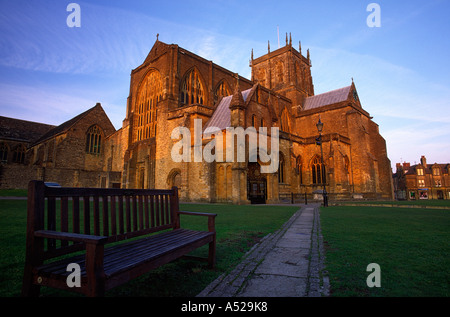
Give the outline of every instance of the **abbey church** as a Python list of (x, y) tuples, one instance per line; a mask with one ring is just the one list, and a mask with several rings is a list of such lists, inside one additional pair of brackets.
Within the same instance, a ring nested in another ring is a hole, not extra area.
[[(390, 162), (387, 156), (386, 144), (371, 116), (363, 108), (353, 81), (342, 88), (316, 95), (311, 74), (312, 65), (309, 50), (303, 55), (301, 47), (295, 48), (286, 36), (286, 45), (273, 51), (268, 47), (267, 54), (257, 57), (250, 53), (251, 80), (245, 78), (174, 44), (166, 44), (158, 39), (142, 64), (131, 71), (130, 89), (122, 128), (116, 131), (100, 103), (58, 127), (0, 116), (0, 188), (26, 188), (29, 179), (38, 179), (71, 187), (167, 188), (178, 186), (181, 201), (223, 202), (239, 204), (260, 203), (275, 203), (295, 197), (321, 198), (318, 194), (325, 188), (331, 200), (364, 199), (392, 199), (393, 193)], [(204, 150), (220, 130), (225, 136), (229, 128), (267, 128), (269, 154), (273, 128), (278, 128), (278, 158), (276, 172), (263, 173), (261, 167), (268, 163), (249, 159), (247, 135), (245, 160), (174, 160), (172, 151), (180, 137), (173, 138), (173, 131), (180, 127), (189, 129), (192, 137), (190, 144), (192, 156), (197, 149)], [(316, 125), (319, 121), (324, 124), (320, 135)], [(201, 131), (196, 131), (197, 123), (201, 123)]]

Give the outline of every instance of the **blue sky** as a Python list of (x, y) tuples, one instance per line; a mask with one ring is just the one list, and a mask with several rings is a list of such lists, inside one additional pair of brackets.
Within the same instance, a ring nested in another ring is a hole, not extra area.
[[(125, 115), (131, 70), (142, 63), (155, 42), (157, 32), (161, 41), (176, 44), (243, 76), (250, 78), (249, 58), (253, 48), (255, 58), (266, 53), (269, 40), (272, 50), (278, 47), (277, 28), (280, 35), (280, 45), (284, 46), (286, 32), (291, 33), (294, 47), (301, 41), (303, 53), (310, 48), (313, 80), (316, 94), (347, 86), (354, 79), (363, 107), (380, 127), (380, 132), (387, 142), (388, 154), (393, 166), (399, 161), (418, 162), (421, 155), (426, 155), (428, 163), (450, 162), (450, 39), (450, 0), (414, 1), (375, 1), (371, 0), (325, 1), (245, 1), (216, 0), (202, 1), (163, 1), (111, 0), (107, 1), (21, 0), (0, 0), (0, 115), (58, 125), (100, 102), (116, 128), (120, 128)], [(68, 28), (66, 21), (69, 14), (66, 9), (70, 2), (79, 3), (81, 10), (81, 27)], [(381, 12), (381, 27), (369, 28), (365, 21), (371, 12), (365, 11), (371, 2), (379, 4)]]

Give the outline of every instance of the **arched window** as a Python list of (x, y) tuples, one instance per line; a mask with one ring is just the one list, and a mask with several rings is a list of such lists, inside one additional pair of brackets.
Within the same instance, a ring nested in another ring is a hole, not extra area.
[(19, 145), (15, 150), (13, 154), (13, 162), (18, 163), (19, 163), (23, 164), (25, 160), (25, 154), (26, 150), (24, 146), (23, 145)]
[(285, 181), (285, 161), (284, 156), (280, 151), (279, 156), (279, 162), (278, 179), (279, 183), (284, 183)]
[(326, 176), (325, 165), (321, 163), (320, 157), (316, 156), (312, 162), (311, 166), (312, 172), (312, 183), (315, 184), (321, 184), (326, 183)]
[(303, 184), (302, 169), (301, 155), (300, 157), (299, 155), (296, 159), (296, 167), (299, 177), (299, 183), (302, 184)]
[(180, 100), (180, 106), (195, 104), (205, 104), (205, 98), (204, 89), (199, 76), (198, 72), (194, 69), (186, 75), (181, 85)]
[(222, 97), (228, 96), (231, 95), (230, 89), (228, 85), (225, 81), (221, 81), (219, 85), (217, 87), (214, 94), (214, 103), (215, 103)]
[(278, 83), (279, 84), (283, 82), (283, 64), (281, 61), (277, 63), (276, 67), (276, 71)]
[(284, 108), (281, 115), (281, 119), (280, 121), (281, 123), (280, 130), (286, 132), (290, 132), (290, 128), (289, 119), (288, 113), (286, 108)]
[(4, 143), (3, 143), (1, 144), (0, 145), (0, 162), (2, 162), (6, 163), (8, 159), (9, 149), (8, 145)]
[(157, 106), (158, 102), (162, 99), (162, 82), (160, 73), (157, 71), (151, 71), (142, 82), (138, 91), (135, 112), (136, 120), (135, 122), (136, 128), (134, 136), (134, 141), (139, 141), (154, 137), (156, 136)]
[(251, 124), (253, 128), (254, 126), (256, 130), (257, 127), (256, 125), (258, 124), (256, 123), (257, 121), (257, 119), (255, 115), (252, 115), (252, 119)]
[(100, 127), (96, 125), (94, 125), (89, 128), (86, 135), (86, 153), (93, 154), (100, 154), (101, 150), (102, 136), (102, 131)]
[(262, 118), (261, 117), (260, 123), (260, 127), (266, 127), (266, 124), (264, 119)]

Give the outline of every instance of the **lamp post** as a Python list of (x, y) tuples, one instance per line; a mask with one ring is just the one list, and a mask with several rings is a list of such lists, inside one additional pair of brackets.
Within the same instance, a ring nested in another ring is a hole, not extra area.
[(316, 126), (319, 133), (319, 137), (317, 140), (320, 146), (321, 150), (321, 168), (320, 170), (322, 175), (320, 175), (322, 181), (323, 187), (323, 193), (322, 191), (323, 197), (323, 201), (324, 207), (328, 207), (328, 199), (325, 185), (326, 179), (326, 174), (324, 171), (323, 151), (322, 144), (322, 134), (323, 124), (320, 119), (320, 117), (319, 116), (319, 120)]

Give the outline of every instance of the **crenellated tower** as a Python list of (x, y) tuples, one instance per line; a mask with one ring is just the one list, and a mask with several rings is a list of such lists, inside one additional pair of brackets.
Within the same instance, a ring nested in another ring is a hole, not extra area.
[(311, 73), (311, 62), (309, 48), (307, 51), (307, 57), (303, 56), (301, 50), (301, 43), (299, 43), (299, 51), (292, 46), (292, 37), (286, 34), (286, 45), (272, 52), (270, 49), (270, 41), (268, 44), (268, 53), (255, 59), (253, 57), (253, 50), (250, 64), (252, 71), (252, 81), (256, 82), (289, 98), (293, 101), (294, 106), (302, 105), (305, 98), (314, 95), (314, 88)]

